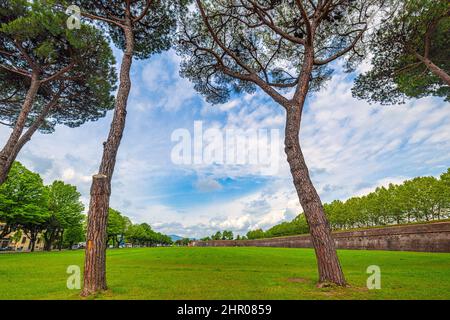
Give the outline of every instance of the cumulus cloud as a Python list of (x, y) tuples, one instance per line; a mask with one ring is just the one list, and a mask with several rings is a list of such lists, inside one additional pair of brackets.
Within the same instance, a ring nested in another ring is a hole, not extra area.
[(187, 105), (190, 99), (196, 97), (196, 93), (191, 83), (186, 79), (179, 77), (179, 58), (173, 50), (166, 53), (153, 57), (144, 67), (141, 75), (142, 81), (139, 86), (139, 90), (151, 93), (153, 98), (151, 102), (146, 101), (146, 103), (140, 102), (137, 107), (142, 110), (152, 106), (164, 109), (165, 111), (174, 112)]

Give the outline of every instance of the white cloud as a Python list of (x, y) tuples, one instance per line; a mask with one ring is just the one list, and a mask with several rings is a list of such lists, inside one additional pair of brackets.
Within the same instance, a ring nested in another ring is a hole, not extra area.
[(370, 185), (370, 186), (363, 188), (355, 192), (354, 196), (363, 196), (368, 194), (374, 191), (376, 188), (381, 187), (388, 187), (390, 183), (391, 184), (397, 185), (402, 184), (405, 180), (409, 180), (408, 179), (407, 177), (387, 177), (379, 180), (375, 183)]
[(68, 168), (64, 170), (62, 175), (62, 179), (65, 180), (72, 180), (75, 176), (75, 172), (72, 168)]

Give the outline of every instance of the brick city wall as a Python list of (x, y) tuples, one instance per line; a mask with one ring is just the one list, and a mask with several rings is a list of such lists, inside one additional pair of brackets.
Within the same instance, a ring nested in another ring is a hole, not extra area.
[[(388, 250), (409, 251), (436, 252), (450, 252), (450, 222), (438, 222), (434, 223), (405, 225), (379, 228), (375, 228), (353, 231), (345, 231), (333, 232), (333, 237), (338, 249)], [(309, 235), (300, 235), (298, 236), (293, 236), (252, 240), (223, 240), (201, 241), (193, 241), (190, 245), (203, 247), (208, 246), (247, 246), (270, 247), (308, 248), (312, 247), (311, 240)]]

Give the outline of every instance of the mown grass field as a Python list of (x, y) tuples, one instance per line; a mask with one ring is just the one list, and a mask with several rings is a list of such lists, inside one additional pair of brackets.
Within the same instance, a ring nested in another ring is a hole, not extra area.
[[(314, 252), (309, 249), (265, 248), (174, 248), (113, 249), (108, 251), (107, 273), (109, 290), (94, 298), (101, 299), (450, 299), (450, 254), (402, 252), (340, 250), (339, 254), (350, 288), (316, 288), (317, 273)], [(66, 270), (69, 265), (83, 266), (84, 250), (43, 253), (0, 254), (0, 299), (80, 299), (78, 290), (70, 290), (66, 288), (67, 275)], [(381, 290), (367, 290), (366, 285), (367, 275), (366, 268), (370, 265), (378, 265), (381, 269)]]

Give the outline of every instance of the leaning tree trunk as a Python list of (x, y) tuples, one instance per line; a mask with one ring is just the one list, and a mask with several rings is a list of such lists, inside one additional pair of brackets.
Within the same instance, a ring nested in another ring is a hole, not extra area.
[(104, 175), (99, 174), (93, 176), (93, 182), (91, 188), (90, 210), (88, 216), (88, 225), (86, 242), (84, 276), (84, 284), (82, 296), (86, 296), (107, 289), (106, 280), (106, 250), (107, 236), (106, 229), (109, 204), (110, 188), (108, 178)]
[[(97, 240), (95, 251), (86, 249), (86, 256), (84, 276), (85, 277), (83, 295), (85, 296), (107, 288), (106, 283), (106, 270), (104, 265), (105, 261), (107, 236), (106, 235), (106, 222), (108, 214), (111, 183), (113, 173), (117, 154), (125, 126), (127, 101), (131, 87), (130, 71), (131, 67), (134, 47), (134, 37), (130, 17), (124, 30), (126, 45), (126, 49), (123, 56), (120, 73), (120, 82), (117, 94), (114, 115), (107, 140), (104, 144), (104, 149), (99, 174), (104, 176), (107, 185), (108, 191), (107, 199), (100, 201), (97, 199), (102, 192), (100, 188), (104, 188), (103, 183), (99, 183), (93, 180), (91, 192), (91, 199), (88, 217), (88, 230), (90, 230), (87, 241), (93, 240), (94, 236)], [(92, 263), (95, 259), (96, 255), (101, 263)]]
[(309, 227), (313, 246), (314, 247), (317, 260), (319, 276), (319, 287), (331, 283), (344, 286), (346, 283), (337, 254), (334, 241), (331, 234), (331, 230), (327, 219), (319, 196), (310, 178), (309, 171), (304, 158), (300, 145), (299, 138), (301, 118), (303, 108), (309, 88), (309, 83), (313, 65), (313, 51), (310, 46), (308, 51), (305, 48), (305, 58), (298, 87), (294, 96), (294, 103), (286, 106), (285, 151), (295, 187)]
[(4, 169), (6, 169), (9, 158), (13, 152), (14, 147), (17, 143), (21, 136), (24, 128), (26, 124), (27, 119), (30, 112), (35, 98), (40, 86), (40, 82), (37, 74), (32, 74), (31, 84), (29, 88), (20, 112), (15, 124), (12, 132), (3, 148), (0, 152), (0, 185), (4, 183), (7, 177), (8, 171)]

